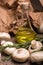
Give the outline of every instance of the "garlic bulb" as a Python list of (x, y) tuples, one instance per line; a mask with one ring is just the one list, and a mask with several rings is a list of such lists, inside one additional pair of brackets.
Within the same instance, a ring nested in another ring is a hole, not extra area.
[(29, 54), (28, 50), (24, 49), (25, 48), (21, 48), (16, 50), (12, 53), (12, 55), (13, 59), (18, 62), (24, 62), (29, 58)]
[(11, 38), (9, 34), (4, 32), (0, 32), (0, 39), (2, 40), (6, 39), (4, 40), (10, 40), (10, 38)]
[(40, 50), (42, 47), (42, 43), (39, 41), (33, 40), (32, 39), (31, 44), (29, 48), (30, 53), (32, 53), (32, 52)]
[[(13, 53), (14, 50), (15, 52), (16, 48), (12, 47), (14, 48), (10, 48), (8, 47), (3, 50), (6, 54), (8, 54), (9, 55)], [(1, 44), (2, 46), (13, 45), (13, 43), (9, 41), (5, 42), (7, 41), (1, 41)]]

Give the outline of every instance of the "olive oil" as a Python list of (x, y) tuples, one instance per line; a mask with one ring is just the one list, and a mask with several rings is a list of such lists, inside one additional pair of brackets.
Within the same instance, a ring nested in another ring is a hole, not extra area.
[(37, 37), (36, 36), (36, 35), (31, 29), (27, 28), (20, 28), (17, 33), (16, 36), (16, 41), (19, 43), (24, 43), (29, 42)]

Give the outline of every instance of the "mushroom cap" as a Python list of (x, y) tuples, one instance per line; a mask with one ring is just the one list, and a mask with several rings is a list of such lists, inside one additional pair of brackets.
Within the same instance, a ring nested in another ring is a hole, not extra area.
[(2, 46), (13, 45), (13, 43), (9, 41), (2, 40), (1, 43)]
[(35, 51), (37, 51), (41, 49), (43, 45), (42, 44), (40, 41), (32, 40), (31, 45), (29, 47), (29, 52), (31, 53)]
[(0, 32), (0, 40), (10, 40), (11, 38), (9, 34), (4, 32)]
[(3, 46), (6, 42), (7, 41), (3, 40), (1, 42), (1, 46)]
[(0, 63), (1, 61), (1, 52), (0, 54)]
[(25, 48), (22, 48), (18, 49), (14, 52), (12, 54), (13, 59), (18, 62), (24, 62), (29, 58), (29, 54), (28, 50), (24, 49)]
[[(6, 54), (8, 54), (9, 55), (13, 53), (14, 50), (15, 52), (16, 48), (12, 47), (14, 48), (10, 48), (8, 47), (3, 50)], [(9, 41), (7, 41), (7, 42), (3, 40), (1, 43), (2, 46), (13, 45), (13, 43)]]
[(38, 62), (43, 61), (43, 51), (37, 51), (39, 52), (35, 52), (30, 55), (30, 58), (31, 62)]
[(17, 49), (13, 47), (14, 48), (11, 48), (7, 47), (4, 51), (7, 55), (10, 55)]

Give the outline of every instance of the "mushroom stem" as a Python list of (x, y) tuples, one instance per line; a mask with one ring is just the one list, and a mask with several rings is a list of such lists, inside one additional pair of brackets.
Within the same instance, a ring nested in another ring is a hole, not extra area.
[(41, 42), (40, 41), (32, 40), (31, 45), (30, 44), (29, 49), (30, 53), (41, 50), (42, 46), (43, 46)]

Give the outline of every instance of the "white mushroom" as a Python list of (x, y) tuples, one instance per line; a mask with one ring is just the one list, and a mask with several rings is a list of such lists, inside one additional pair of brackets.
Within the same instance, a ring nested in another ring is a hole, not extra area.
[(37, 51), (39, 52), (35, 52), (30, 55), (30, 58), (31, 62), (38, 62), (43, 61), (43, 51)]
[[(6, 54), (8, 54), (9, 55), (13, 53), (14, 50), (15, 52), (16, 48), (12, 47), (14, 48), (10, 48), (8, 47), (3, 50)], [(13, 43), (9, 41), (5, 42), (7, 41), (2, 41), (1, 44), (3, 46), (13, 45)]]
[(1, 51), (0, 53), (0, 64), (1, 62)]
[(6, 39), (4, 40), (10, 40), (10, 38), (11, 38), (9, 34), (4, 32), (0, 32), (0, 39), (2, 40)]
[(43, 45), (42, 44), (40, 41), (32, 40), (31, 44), (29, 48), (29, 52), (32, 53), (32, 52), (37, 51), (41, 49)]
[(20, 62), (24, 62), (29, 58), (29, 54), (28, 50), (24, 49), (25, 48), (22, 48), (18, 49), (12, 53), (12, 56), (15, 61)]

